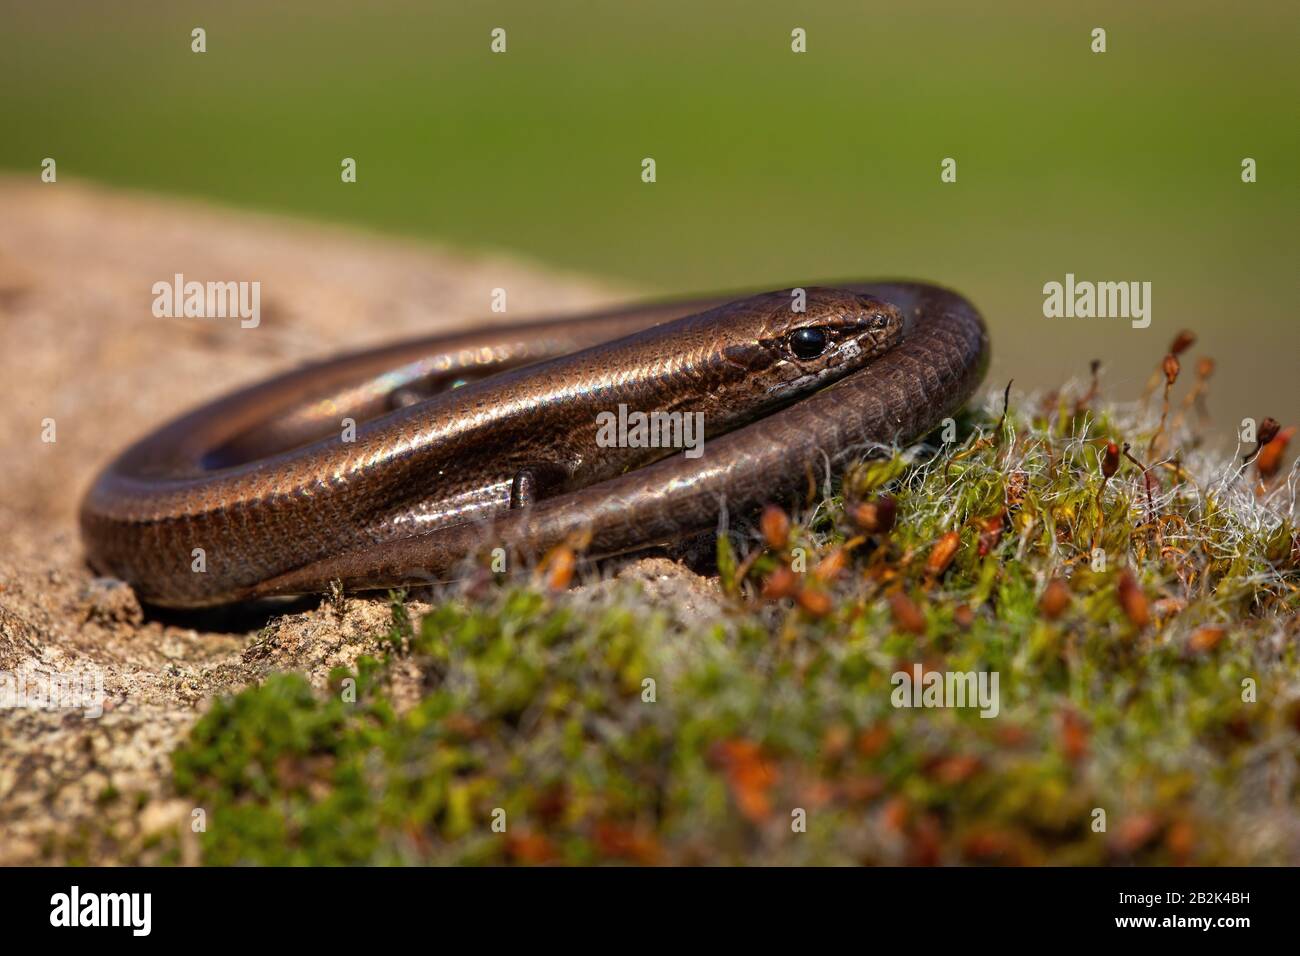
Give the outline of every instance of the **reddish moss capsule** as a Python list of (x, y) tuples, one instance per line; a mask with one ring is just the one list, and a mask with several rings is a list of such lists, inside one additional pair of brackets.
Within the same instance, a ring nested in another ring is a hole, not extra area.
[(1270, 478), (1279, 472), (1290, 439), (1296, 430), (1293, 426), (1275, 433), (1275, 435), (1264, 446), (1256, 458), (1256, 466), (1260, 475), (1265, 478)]
[(1117, 444), (1113, 441), (1108, 441), (1104, 454), (1102, 458), (1101, 468), (1103, 476), (1108, 479), (1114, 476), (1118, 469), (1120, 454), (1120, 450)]
[(927, 572), (936, 577), (942, 575), (951, 564), (958, 550), (960, 539), (958, 532), (950, 531), (941, 536), (933, 546), (927, 558), (926, 565)]
[(718, 743), (710, 752), (711, 762), (725, 774), (734, 801), (741, 814), (752, 823), (761, 823), (773, 812), (769, 791), (778, 781), (779, 774), (776, 766), (769, 758), (759, 744), (745, 739), (735, 739)]
[(1126, 570), (1120, 574), (1117, 586), (1117, 594), (1120, 605), (1124, 613), (1133, 626), (1139, 630), (1144, 628), (1150, 623), (1150, 611), (1148, 601), (1140, 586), (1130, 571)]
[(1195, 344), (1196, 340), (1196, 334), (1189, 330), (1182, 330), (1177, 333), (1170, 346), (1169, 351), (1171, 355), (1176, 356), (1181, 354)]
[(762, 596), (769, 600), (779, 600), (795, 594), (799, 588), (798, 576), (790, 569), (783, 565), (774, 570), (764, 581)]
[(1172, 386), (1175, 382), (1180, 372), (1181, 368), (1180, 363), (1175, 353), (1171, 353), (1166, 355), (1162, 363), (1162, 368), (1166, 381), (1167, 385)]
[(547, 559), (546, 578), (547, 586), (554, 591), (561, 591), (568, 588), (572, 579), (576, 566), (576, 555), (573, 549), (567, 546), (559, 546), (552, 551)]
[(897, 512), (897, 501), (890, 495), (881, 495), (873, 501), (860, 504), (853, 512), (852, 518), (861, 530), (868, 534), (886, 534), (894, 528)]
[(1193, 633), (1188, 640), (1188, 649), (1193, 653), (1208, 653), (1218, 646), (1226, 634), (1226, 628), (1219, 626), (1203, 626)]
[(974, 612), (968, 604), (963, 603), (957, 606), (953, 613), (954, 621), (962, 630), (969, 630), (973, 624), (975, 616)]
[(818, 580), (825, 583), (831, 582), (840, 576), (847, 564), (848, 555), (844, 548), (836, 548), (819, 561), (814, 569), (813, 576)]
[(1048, 620), (1056, 620), (1065, 612), (1071, 601), (1071, 593), (1069, 587), (1062, 579), (1054, 577), (1048, 584), (1040, 600), (1040, 611)]
[(926, 624), (924, 616), (916, 604), (903, 592), (897, 591), (888, 599), (892, 616), (897, 627), (903, 631), (918, 635), (925, 634)]
[(760, 521), (760, 528), (765, 541), (769, 547), (775, 550), (783, 550), (789, 542), (790, 521), (783, 509), (773, 505), (768, 505), (763, 510)]
[(1062, 713), (1060, 743), (1063, 754), (1069, 763), (1077, 763), (1087, 756), (1090, 735), (1088, 725), (1085, 719), (1072, 710), (1067, 710)]
[(805, 588), (798, 591), (795, 597), (796, 601), (803, 610), (814, 617), (823, 617), (829, 614), (832, 608), (832, 602), (827, 592)]

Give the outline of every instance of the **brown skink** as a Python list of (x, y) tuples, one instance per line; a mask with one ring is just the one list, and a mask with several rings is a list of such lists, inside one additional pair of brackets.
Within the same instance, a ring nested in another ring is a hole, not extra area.
[[(194, 608), (266, 596), (324, 591), (336, 580), (352, 590), (447, 579), (465, 562), (496, 547), (515, 558), (539, 555), (559, 543), (580, 540), (593, 558), (660, 545), (715, 525), (722, 510), (744, 512), (807, 487), (808, 476), (920, 436), (966, 402), (983, 376), (989, 350), (985, 328), (976, 310), (957, 294), (925, 284), (889, 282), (764, 293), (735, 301), (701, 300), (651, 305), (566, 319), (415, 340), (319, 363), (224, 397), (168, 424), (130, 448), (102, 472), (82, 503), (81, 526), (89, 561), (99, 571), (128, 581), (146, 603)], [(704, 423), (696, 449), (601, 442), (601, 423), (637, 411), (681, 426), (693, 415)]]

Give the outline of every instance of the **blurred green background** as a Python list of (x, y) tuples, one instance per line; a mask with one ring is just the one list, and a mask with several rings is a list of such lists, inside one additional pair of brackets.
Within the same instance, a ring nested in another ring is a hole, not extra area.
[[(994, 380), (1049, 386), (1103, 358), (1110, 397), (1135, 396), (1178, 328), (1193, 327), (1220, 366), (1211, 400), (1217, 438), (1229, 441), (1241, 416), (1300, 418), (1297, 383), (1297, 103), (1297, 8), (1294, 2), (1052, 5), (1039, 2), (796, 3), (400, 2), (2, 2), (0, 8), (0, 166), (36, 177), (43, 156), (58, 158), (60, 179), (84, 178), (511, 252), (658, 293), (794, 284), (832, 277), (905, 275), (936, 280), (968, 294), (989, 317), (995, 344)], [(1080, 279), (1152, 281), (1154, 323), (1136, 331), (1124, 320), (1044, 319), (1042, 285), (1073, 271)], [(359, 183), (340, 184), (341, 157), (357, 157)], [(489, 30), (508, 30), (508, 54), (489, 52)], [(207, 29), (208, 53), (190, 53), (192, 27)], [(958, 160), (958, 183), (940, 183), (942, 158)], [(791, 53), (790, 30), (807, 29), (808, 53)], [(1259, 182), (1241, 183), (1240, 161), (1256, 158)], [(1105, 27), (1109, 52), (1092, 54), (1090, 31)], [(641, 183), (640, 161), (656, 158), (658, 182)]]

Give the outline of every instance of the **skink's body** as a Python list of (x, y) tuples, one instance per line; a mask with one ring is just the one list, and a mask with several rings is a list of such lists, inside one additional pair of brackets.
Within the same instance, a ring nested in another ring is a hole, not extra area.
[[(132, 447), (100, 475), (82, 506), (82, 533), (92, 565), (131, 583), (145, 601), (168, 606), (202, 606), (268, 595), (320, 591), (337, 579), (350, 588), (379, 587), (443, 576), (483, 546), (536, 554), (577, 534), (589, 539), (589, 554), (608, 555), (662, 543), (712, 525), (722, 507), (742, 512), (806, 486), (809, 467), (819, 473), (873, 446), (915, 439), (965, 402), (981, 379), (989, 351), (984, 326), (969, 302), (943, 289), (908, 282), (807, 289), (806, 312), (795, 311), (789, 290), (734, 302), (685, 302), (411, 342), (314, 365), (217, 401), (177, 420)], [(597, 414), (629, 411), (703, 413), (707, 437), (701, 457), (666, 456), (674, 449), (597, 446)], [(793, 335), (829, 339), (823, 352), (807, 358), (789, 352)]]

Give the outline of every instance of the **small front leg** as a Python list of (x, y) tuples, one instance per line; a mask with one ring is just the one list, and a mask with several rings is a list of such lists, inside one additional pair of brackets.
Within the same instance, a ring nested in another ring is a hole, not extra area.
[(515, 509), (530, 506), (546, 497), (550, 497), (560, 490), (568, 476), (568, 471), (561, 466), (551, 463), (539, 463), (523, 467), (515, 475), (511, 483), (510, 508)]

